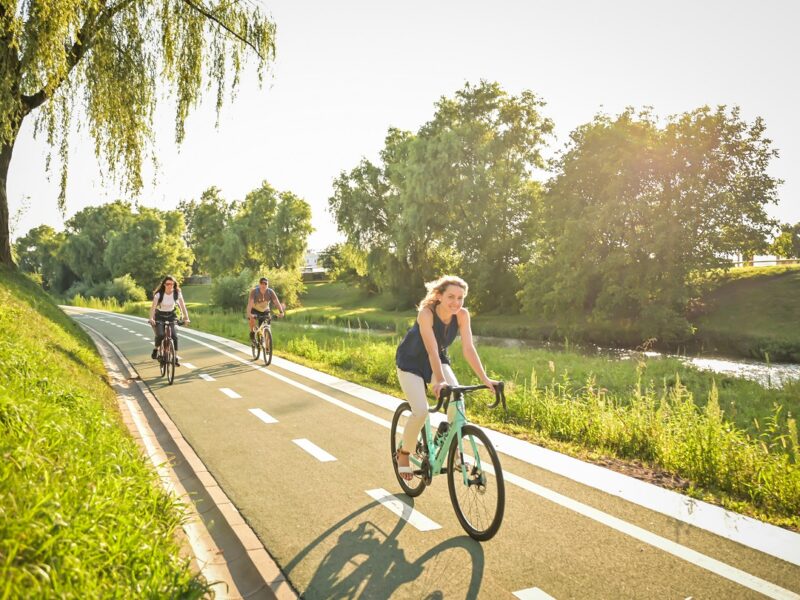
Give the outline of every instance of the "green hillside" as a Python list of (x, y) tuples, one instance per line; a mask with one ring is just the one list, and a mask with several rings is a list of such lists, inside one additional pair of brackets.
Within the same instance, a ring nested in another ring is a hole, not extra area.
[(720, 284), (706, 295), (704, 314), (696, 319), (698, 340), (706, 350), (753, 357), (762, 359), (768, 356), (770, 360), (800, 362), (800, 267), (738, 268), (727, 274)]
[(159, 486), (117, 413), (115, 396), (106, 379), (105, 369), (90, 339), (62, 312), (42, 289), (21, 275), (0, 268), (0, 457), (0, 598), (60, 597), (65, 598), (202, 597), (206, 585), (192, 573), (188, 560), (182, 555), (176, 534), (182, 517), (177, 505)]

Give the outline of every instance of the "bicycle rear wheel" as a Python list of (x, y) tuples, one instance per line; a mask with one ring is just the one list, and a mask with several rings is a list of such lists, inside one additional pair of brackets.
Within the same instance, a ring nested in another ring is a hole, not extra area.
[[(485, 433), (476, 426), (467, 424), (463, 426), (460, 434), (462, 448), (460, 452), (458, 435), (453, 439), (448, 456), (448, 484), (451, 501), (459, 521), (466, 532), (473, 538), (479, 541), (488, 541), (498, 532), (504, 514), (505, 500), (504, 479), (498, 455)], [(464, 480), (462, 466), (466, 468), (466, 484)]]
[(175, 368), (175, 364), (177, 360), (175, 349), (171, 339), (166, 343), (168, 344), (167, 351), (165, 358), (165, 363), (167, 378), (170, 385), (174, 382)]
[(273, 347), (272, 346), (272, 335), (270, 330), (266, 329), (263, 334), (265, 334), (262, 339), (263, 349), (263, 357), (265, 366), (269, 366), (271, 364)]
[[(419, 496), (424, 490), (426, 486), (424, 478), (428, 475), (425, 469), (429, 470), (427, 445), (424, 434), (424, 426), (417, 437), (416, 448), (412, 450), (411, 465), (414, 470), (413, 478), (409, 481), (405, 480), (398, 471), (398, 466), (396, 458), (397, 449), (401, 446), (403, 431), (412, 412), (409, 402), (403, 402), (396, 410), (392, 420), (390, 440), (391, 458), (395, 475), (400, 486), (407, 495), (413, 497)], [(415, 461), (420, 464), (415, 466)]]
[(261, 350), (261, 343), (257, 332), (254, 332), (254, 334), (250, 341), (251, 348), (251, 352), (253, 357), (253, 360), (257, 360), (259, 358)]

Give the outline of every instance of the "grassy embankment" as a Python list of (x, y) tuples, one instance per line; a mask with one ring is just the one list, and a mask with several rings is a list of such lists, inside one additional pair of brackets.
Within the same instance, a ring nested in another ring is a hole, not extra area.
[[(508, 382), (509, 415), (490, 414), (477, 403), (470, 409), (473, 420), (573, 455), (602, 462), (608, 458), (636, 462), (651, 470), (676, 474), (686, 480), (687, 493), (786, 526), (800, 528), (800, 451), (795, 420), (786, 416), (800, 413), (800, 382), (778, 389), (766, 389), (753, 382), (701, 372), (673, 359), (637, 359), (625, 361), (554, 350), (512, 349), (481, 345), (480, 353), (490, 373)], [(399, 396), (393, 354), (400, 337), (393, 333), (368, 333), (364, 323), (386, 323), (405, 316), (384, 313), (343, 286), (311, 285), (302, 307), (291, 311), (289, 320), (275, 323), (276, 354)], [(247, 329), (241, 312), (229, 313), (195, 302), (190, 307), (193, 327), (247, 343)], [(349, 333), (328, 329), (312, 329), (298, 320), (348, 323), (357, 329)], [(456, 372), (462, 382), (473, 381), (456, 342), (452, 352)], [(125, 312), (146, 315), (145, 304), (124, 307)], [(184, 288), (187, 301), (195, 300), (200, 289)]]
[(0, 598), (60, 597), (65, 598), (201, 597), (207, 594), (205, 584), (192, 573), (187, 559), (182, 556), (177, 534), (183, 516), (178, 505), (164, 492), (117, 414), (115, 396), (106, 379), (104, 366), (89, 338), (62, 312), (41, 289), (23, 276), (0, 269), (0, 457)]
[(753, 268), (749, 267), (733, 269), (724, 275), (705, 296), (706, 310), (696, 320), (698, 342), (701, 346), (707, 349), (733, 354), (777, 361), (800, 362), (800, 265), (794, 266)]

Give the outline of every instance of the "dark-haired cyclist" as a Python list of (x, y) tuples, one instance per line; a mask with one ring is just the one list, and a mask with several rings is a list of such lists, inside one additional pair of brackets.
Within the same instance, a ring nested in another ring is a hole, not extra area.
[[(159, 346), (164, 339), (165, 323), (176, 321), (176, 307), (180, 306), (184, 323), (188, 324), (190, 322), (187, 309), (179, 286), (174, 277), (167, 275), (153, 292), (153, 301), (151, 306), (149, 322), (155, 330), (155, 346), (151, 354), (151, 358), (156, 359)], [(172, 337), (176, 353), (178, 348), (177, 327), (172, 327)], [(180, 364), (176, 362), (177, 367)]]

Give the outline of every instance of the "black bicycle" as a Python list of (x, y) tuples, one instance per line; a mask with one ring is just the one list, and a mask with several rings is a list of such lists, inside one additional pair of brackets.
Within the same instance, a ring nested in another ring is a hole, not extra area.
[(158, 348), (157, 357), (159, 364), (161, 377), (166, 376), (170, 385), (174, 382), (175, 369), (177, 365), (177, 356), (172, 334), (173, 323), (182, 326), (185, 322), (182, 320), (172, 320), (158, 321), (157, 319), (156, 323), (160, 322), (164, 324), (164, 337)]

